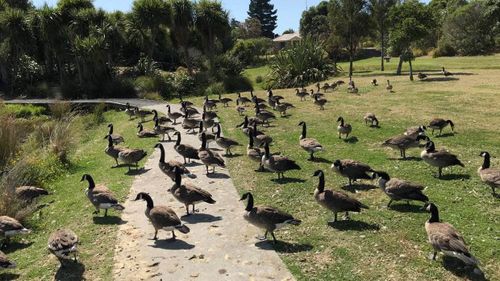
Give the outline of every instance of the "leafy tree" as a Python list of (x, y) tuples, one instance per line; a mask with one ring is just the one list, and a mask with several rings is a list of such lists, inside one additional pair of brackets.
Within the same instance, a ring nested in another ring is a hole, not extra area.
[(182, 49), (184, 54), (184, 61), (187, 67), (189, 74), (192, 74), (192, 66), (191, 61), (189, 57), (189, 46), (191, 34), (194, 24), (194, 10), (192, 2), (188, 0), (174, 0), (170, 1), (172, 9), (171, 26), (171, 31), (173, 36), (175, 40), (176, 45)]
[(387, 27), (388, 20), (388, 16), (390, 8), (394, 6), (397, 2), (397, 0), (370, 0), (370, 9), (371, 15), (373, 20), (376, 25), (376, 29), (380, 37), (381, 57), (381, 71), (384, 71), (384, 63), (385, 49), (386, 37), (388, 26)]
[(302, 36), (307, 36), (315, 38), (321, 40), (325, 40), (329, 37), (331, 33), (331, 29), (330, 24), (328, 18), (328, 9), (329, 3), (326, 1), (322, 1), (316, 6), (311, 6), (308, 10), (303, 12), (300, 22), (300, 32)]
[(416, 0), (410, 0), (392, 8), (389, 13), (389, 21), (391, 25), (389, 40), (390, 45), (395, 53), (399, 54), (400, 60), (398, 65), (397, 74), (400, 75), (403, 61), (408, 61), (410, 68), (410, 80), (413, 80), (412, 61), (414, 58), (411, 46), (421, 39), (428, 35), (430, 29), (435, 24), (431, 12), (429, 8)]
[(291, 34), (295, 33), (295, 30), (291, 28), (286, 30), (281, 34), (285, 35), (283, 34)]
[(132, 12), (132, 16), (135, 22), (141, 30), (139, 31), (148, 33), (147, 37), (150, 41), (149, 44), (150, 44), (148, 52), (149, 57), (153, 59), (154, 52), (157, 44), (156, 39), (160, 31), (161, 26), (169, 23), (170, 17), (170, 10), (168, 4), (162, 0), (135, 0), (133, 3)]
[(259, 61), (259, 57), (266, 54), (266, 53), (272, 46), (272, 40), (268, 38), (263, 37), (259, 38), (255, 38), (242, 40), (238, 40), (230, 51), (231, 55), (237, 58), (246, 66), (255, 64)]
[(367, 11), (367, 2), (364, 0), (332, 0), (329, 9), (329, 14), (332, 36), (332, 41), (337, 45), (346, 49), (349, 55), (349, 76), (352, 80), (353, 68), (353, 60), (361, 41), (363, 37), (369, 34), (369, 15)]
[(211, 59), (215, 52), (215, 46), (216, 40), (222, 41), (229, 32), (230, 28), (228, 18), (228, 13), (222, 7), (221, 3), (219, 2), (208, 0), (200, 0), (195, 7), (195, 16), (196, 14), (195, 26), (201, 37), (202, 41), (202, 45), (205, 52)]
[(250, 0), (248, 15), (250, 18), (254, 18), (258, 19), (262, 26), (261, 33), (262, 36), (270, 38), (274, 38), (274, 31), (277, 26), (276, 22), (277, 20), (277, 11), (274, 7), (270, 2), (270, 0)]

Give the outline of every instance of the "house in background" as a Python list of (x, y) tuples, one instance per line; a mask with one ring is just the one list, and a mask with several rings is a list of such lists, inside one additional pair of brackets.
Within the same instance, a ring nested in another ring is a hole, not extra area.
[(302, 38), (298, 32), (293, 33), (285, 34), (284, 34), (273, 39), (273, 41), (278, 49), (281, 49), (293, 43), (301, 40)]

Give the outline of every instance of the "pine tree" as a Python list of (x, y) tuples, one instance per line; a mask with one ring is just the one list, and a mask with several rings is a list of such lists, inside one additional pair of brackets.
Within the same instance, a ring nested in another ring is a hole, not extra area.
[(259, 20), (262, 26), (262, 31), (261, 35), (270, 38), (274, 38), (274, 32), (273, 32), (277, 25), (276, 23), (277, 19), (276, 15), (277, 11), (274, 7), (274, 5), (270, 4), (270, 0), (250, 0), (249, 9), (248, 14), (250, 18), (255, 18)]

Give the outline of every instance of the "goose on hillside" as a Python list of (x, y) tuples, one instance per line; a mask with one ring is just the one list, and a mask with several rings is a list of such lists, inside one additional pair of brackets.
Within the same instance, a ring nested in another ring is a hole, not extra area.
[(15, 188), (15, 196), (20, 200), (27, 202), (31, 202), (37, 198), (41, 196), (48, 195), (48, 191), (42, 188), (33, 186), (20, 186)]
[(311, 98), (315, 100), (317, 98), (323, 98), (324, 96), (324, 94), (322, 93), (317, 92), (315, 93), (313, 89), (310, 89), (310, 94), (308, 94), (312, 97)]
[(389, 93), (393, 93), (393, 84), (392, 86), (389, 80), (387, 80), (387, 84), (386, 89)]
[(125, 112), (129, 117), (129, 121), (134, 115), (135, 117), (135, 109), (132, 107), (131, 107), (129, 103), (126, 103), (126, 107)]
[(346, 140), (352, 131), (352, 126), (349, 124), (344, 123), (344, 118), (340, 116), (336, 121), (340, 123), (337, 128), (338, 134), (338, 138), (341, 139), (341, 135), (345, 135)]
[(243, 194), (239, 201), (248, 200), (245, 209), (244, 219), (253, 225), (261, 229), (265, 230), (263, 237), (258, 237), (259, 240), (266, 240), (269, 232), (273, 239), (273, 243), (276, 244), (277, 240), (273, 232), (287, 225), (300, 225), (301, 221), (295, 218), (291, 215), (280, 210), (276, 208), (268, 206), (254, 206), (254, 200), (253, 195), (249, 192)]
[(205, 133), (207, 143), (207, 147), (208, 147), (210, 143), (214, 142), (216, 138), (216, 135), (211, 133), (209, 133), (205, 130), (204, 123), (203, 121), (200, 121), (199, 128), (198, 138), (201, 142), (202, 140), (202, 133)]
[(195, 213), (195, 204), (203, 202), (210, 204), (215, 204), (216, 202), (212, 197), (212, 195), (207, 191), (195, 186), (190, 183), (182, 183), (181, 173), (183, 173), (179, 167), (174, 167), (175, 175), (175, 182), (171, 188), (170, 187), (170, 191), (175, 199), (184, 204), (186, 209), (186, 215), (190, 215), (189, 210), (189, 205), (192, 205), (192, 211), (191, 215)]
[(196, 175), (192, 174), (183, 164), (175, 160), (171, 160), (167, 162), (165, 160), (165, 150), (162, 144), (161, 143), (157, 143), (154, 148), (159, 148), (160, 152), (160, 156), (158, 165), (161, 171), (166, 175), (173, 181), (175, 180), (175, 173), (174, 169), (179, 168), (180, 173), (191, 178), (196, 178)]
[(72, 255), (75, 263), (77, 260), (77, 256), (79, 240), (78, 236), (70, 229), (58, 229), (49, 236), (48, 241), (47, 247), (49, 251), (56, 256), (63, 266), (64, 261), (72, 259), (71, 258)]
[(366, 125), (370, 124), (370, 127), (374, 127), (378, 128), (379, 126), (379, 121), (375, 115), (374, 113), (366, 113), (363, 118), (365, 122)]
[(406, 159), (406, 150), (410, 148), (417, 147), (419, 146), (420, 142), (420, 140), (425, 140), (429, 141), (430, 140), (427, 136), (423, 135), (417, 135), (416, 139), (413, 136), (403, 135), (398, 135), (386, 140), (382, 145), (382, 146), (386, 146), (391, 148), (393, 149), (397, 149), (400, 151), (400, 155), (402, 159)]
[(190, 163), (191, 159), (200, 159), (198, 156), (198, 149), (197, 149), (190, 145), (186, 144), (181, 144), (181, 136), (180, 132), (173, 134), (178, 137), (177, 138), (175, 145), (174, 143), (174, 148), (178, 154), (182, 156), (184, 160), (184, 164), (186, 164), (186, 158)]
[(256, 107), (255, 110), (255, 116), (268, 126), (270, 125), (270, 120), (272, 119), (276, 119), (276, 117), (274, 114), (274, 113), (268, 111), (262, 110), (258, 107)]
[(445, 69), (445, 67), (442, 67), (442, 73), (445, 77), (452, 76), (453, 76), (453, 74)]
[(489, 153), (485, 151), (484, 151), (480, 153), (480, 156), (484, 158), (483, 163), (478, 169), (478, 173), (482, 181), (488, 185), (492, 188), (493, 195), (496, 195), (496, 188), (500, 186), (500, 169), (498, 168), (491, 168), (490, 165), (490, 159), (491, 157)]
[(171, 137), (170, 134), (173, 133), (177, 132), (177, 130), (173, 127), (168, 126), (164, 126), (160, 125), (159, 119), (157, 118), (153, 120), (155, 121), (154, 132), (159, 135), (162, 135), (162, 140), (160, 141), (164, 141), (165, 139), (165, 135), (167, 135), (169, 141), (171, 141)]
[(0, 236), (4, 236), (4, 240), (2, 244), (2, 247), (9, 243), (10, 241), (10, 237), (17, 235), (29, 234), (31, 231), (23, 226), (19, 221), (11, 217), (7, 216), (0, 216)]
[(422, 125), (420, 126), (415, 126), (407, 128), (405, 132), (404, 131), (404, 135), (410, 136), (416, 139), (418, 135), (425, 135), (425, 131), (427, 130), (427, 127)]
[(371, 172), (375, 171), (368, 165), (355, 160), (347, 159), (337, 160), (331, 165), (331, 169), (332, 169), (338, 174), (344, 177), (347, 177), (349, 181), (349, 186), (351, 186), (353, 181), (360, 179), (367, 179), (371, 181), (372, 177), (366, 173)]
[(228, 107), (230, 102), (234, 101), (230, 98), (228, 98), (226, 97), (222, 98), (221, 94), (218, 94), (219, 102), (223, 104), (225, 106), (223, 107)]
[(252, 161), (260, 163), (259, 164), (259, 169), (254, 171), (258, 172), (263, 171), (263, 169), (261, 161), (263, 154), (263, 152), (258, 148), (254, 147), (254, 139), (252, 135), (248, 135), (249, 143), (247, 147), (247, 155)]
[(265, 153), (262, 157), (261, 162), (263, 167), (268, 170), (277, 174), (279, 179), (285, 179), (284, 172), (291, 170), (301, 170), (300, 166), (296, 164), (296, 162), (292, 160), (287, 157), (279, 155), (270, 155), (269, 144), (264, 143)]
[(244, 106), (241, 106), (239, 100), (237, 100), (236, 103), (237, 104), (236, 108), (235, 108), (239, 115), (241, 116), (244, 114), (242, 113), (246, 111), (246, 110)]
[(308, 93), (304, 91), (300, 91), (299, 89), (295, 89), (296, 93), (296, 96), (300, 98), (301, 101), (305, 101), (307, 96), (308, 96)]
[(252, 101), (260, 104), (261, 103), (265, 103), (266, 101), (264, 99), (260, 98), (253, 94), (253, 90), (251, 90), (250, 93)]
[(434, 130), (439, 130), (439, 135), (441, 135), (444, 128), (449, 125), (451, 129), (452, 132), (454, 132), (454, 122), (453, 124), (452, 120), (447, 120), (440, 118), (436, 118), (430, 121), (428, 127), (432, 129), (432, 132), (430, 133), (434, 134)]
[(436, 151), (434, 142), (428, 141), (426, 144), (425, 149), (421, 153), (421, 157), (423, 161), (430, 165), (438, 168), (438, 178), (441, 178), (442, 174), (442, 168), (446, 167), (458, 165), (464, 167), (464, 165), (457, 157), (457, 156), (445, 150)]
[(295, 106), (293, 104), (285, 102), (281, 103), (280, 100), (277, 100), (274, 109), (279, 112), (281, 117), (286, 117), (287, 115), (287, 110), (290, 109), (295, 108)]
[(423, 195), (424, 186), (403, 180), (395, 178), (391, 178), (386, 172), (375, 172), (373, 175), (373, 179), (379, 178), (379, 186), (390, 199), (387, 207), (389, 207), (393, 201), (405, 200), (409, 205), (409, 201), (412, 200), (420, 201), (426, 203), (430, 200), (424, 193)]
[(237, 104), (240, 104), (245, 107), (248, 106), (246, 105), (252, 103), (251, 99), (250, 99), (246, 97), (241, 96), (241, 93), (238, 92), (237, 94), (238, 96), (237, 100)]
[(217, 107), (218, 100), (212, 100), (207, 97), (209, 96), (205, 96), (204, 103), (203, 102), (203, 107), (208, 110), (212, 110)]
[(202, 141), (200, 149), (198, 151), (198, 156), (201, 162), (205, 165), (206, 169), (206, 175), (209, 175), (209, 167), (213, 167), (212, 173), (215, 173), (215, 168), (216, 166), (220, 167), (225, 168), (225, 162), (223, 158), (217, 153), (207, 149), (206, 144), (206, 138), (205, 133), (202, 133)]
[(312, 138), (307, 138), (307, 134), (306, 123), (302, 120), (298, 125), (298, 126), (302, 126), (302, 132), (299, 139), (299, 144), (301, 148), (308, 152), (310, 156), (309, 160), (314, 160), (314, 153), (319, 151), (323, 151), (323, 147), (316, 139)]
[(325, 99), (320, 99), (319, 97), (315, 97), (314, 100), (314, 104), (319, 107), (319, 110), (324, 110), (324, 106), (327, 102), (327, 100)]
[(253, 129), (250, 129), (250, 134), (253, 136), (256, 146), (260, 147), (264, 144), (270, 144), (273, 142), (273, 138), (257, 130), (257, 125), (255, 122), (253, 125)]
[(141, 109), (140, 109), (137, 107), (136, 107), (134, 112), (137, 117), (138, 115), (141, 119), (141, 122), (145, 122), (145, 117), (146, 117), (153, 114), (152, 111)]
[(156, 110), (152, 110), (153, 114), (154, 114), (153, 119), (154, 120), (158, 119), (159, 123), (159, 124), (163, 125), (167, 123), (172, 123), (172, 120), (169, 118), (165, 116), (159, 116), (158, 111)]
[(101, 209), (105, 210), (104, 216), (107, 216), (108, 209), (112, 209), (116, 210), (121, 211), (125, 209), (123, 205), (119, 204), (115, 197), (107, 187), (102, 186), (97, 190), (95, 190), (96, 185), (92, 177), (88, 174), (84, 174), (81, 179), (81, 181), (88, 180), (88, 187), (85, 191), (85, 193), (90, 202), (93, 204), (96, 210), (93, 214), (99, 214)]
[(109, 135), (112, 137), (112, 140), (115, 145), (120, 143), (124, 142), (124, 138), (120, 135), (118, 134), (114, 134), (113, 124), (111, 123), (107, 125), (109, 129), (108, 134)]

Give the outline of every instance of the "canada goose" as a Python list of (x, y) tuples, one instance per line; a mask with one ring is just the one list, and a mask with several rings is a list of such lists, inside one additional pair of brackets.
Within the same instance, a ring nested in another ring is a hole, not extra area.
[(79, 243), (79, 239), (77, 235), (71, 230), (67, 229), (58, 229), (49, 236), (48, 240), (48, 244), (47, 246), (49, 251), (57, 257), (62, 265), (63, 261), (71, 259), (70, 255), (73, 255), (74, 262), (78, 261), (77, 260), (77, 252), (78, 252), (77, 248)]
[(182, 127), (187, 130), (187, 133), (191, 132), (189, 131), (194, 132), (197, 128), (198, 130), (199, 122), (201, 120), (193, 119), (189, 118), (189, 114), (186, 114), (182, 123)]
[(253, 94), (253, 90), (251, 90), (250, 93), (252, 101), (260, 104), (261, 103), (265, 103), (265, 100), (261, 98), (259, 98), (255, 95)]
[(204, 112), (202, 115), (202, 121), (200, 121), (200, 128), (202, 125), (204, 129), (206, 129), (211, 128), (213, 133), (213, 129), (216, 123), (214, 119), (205, 118), (206, 116)]
[(244, 111), (246, 111), (245, 107), (243, 106), (238, 105), (240, 104), (239, 100), (236, 100), (236, 104), (237, 104), (236, 108), (235, 108), (239, 115), (242, 116)]
[[(271, 100), (275, 102), (278, 100), (284, 99), (284, 97), (279, 95), (274, 95), (272, 89), (269, 89), (268, 92), (268, 101)], [(273, 107), (275, 106), (270, 106)]]
[(377, 79), (372, 79), (371, 84), (373, 86), (378, 86)]
[(325, 82), (321, 88), (324, 92), (326, 92), (331, 89), (332, 90), (334, 90), (335, 89), (337, 85), (334, 83), (333, 83), (330, 85), (329, 83)]
[(173, 160), (171, 160), (167, 162), (165, 162), (165, 151), (163, 146), (161, 143), (157, 143), (154, 147), (160, 149), (160, 156), (158, 165), (161, 171), (166, 175), (173, 181), (175, 180), (175, 174), (174, 170), (175, 168), (179, 168), (180, 173), (191, 178), (196, 178), (196, 176), (189, 171), (183, 164), (177, 161)]
[(260, 163), (259, 164), (259, 169), (254, 171), (263, 171), (263, 166), (262, 168), (261, 160), (263, 155), (262, 151), (258, 148), (255, 148), (254, 145), (254, 139), (252, 135), (248, 135), (249, 141), (249, 143), (247, 147), (247, 155), (252, 161)]
[(177, 230), (184, 234), (189, 233), (190, 229), (185, 225), (183, 225), (181, 221), (174, 211), (170, 208), (166, 206), (154, 206), (154, 202), (149, 194), (141, 192), (136, 195), (135, 201), (141, 200), (145, 200), (147, 203), (145, 214), (146, 216), (151, 222), (155, 230), (154, 240), (158, 240), (157, 235), (159, 230), (164, 230), (172, 232), (172, 240), (176, 240), (176, 236), (173, 230)]
[(243, 97), (242, 98), (241, 93), (239, 93), (238, 91), (237, 96), (238, 94), (237, 103), (242, 105), (246, 107), (247, 105), (248, 104), (252, 102), (249, 98), (245, 97)]
[(172, 120), (169, 118), (165, 116), (159, 116), (158, 111), (156, 110), (152, 110), (153, 114), (154, 114), (153, 119), (154, 120), (158, 119), (160, 124), (171, 123), (172, 123)]
[(300, 98), (301, 101), (305, 101), (307, 96), (308, 96), (308, 93), (306, 92), (300, 91), (299, 89), (295, 89), (296, 93), (296, 96)]
[(310, 89), (310, 94), (309, 94), (311, 97), (312, 98), (315, 100), (317, 97), (318, 99), (324, 97), (324, 94), (322, 93), (317, 92), (315, 93), (313, 89)]
[(96, 210), (93, 214), (99, 214), (101, 209), (105, 210), (104, 216), (107, 216), (108, 209), (114, 209), (120, 211), (124, 210), (124, 206), (118, 203), (117, 199), (114, 196), (110, 191), (102, 192), (94, 192), (94, 188), (96, 187), (95, 183), (92, 177), (88, 174), (84, 174), (81, 179), (81, 181), (88, 180), (88, 187), (85, 192), (86, 195), (89, 200), (94, 206)]
[(325, 182), (324, 173), (322, 170), (318, 170), (312, 175), (319, 177), (319, 182), (317, 187), (314, 193), (314, 198), (320, 205), (334, 213), (334, 221), (332, 222), (337, 222), (337, 213), (341, 212), (345, 212), (345, 219), (348, 219), (348, 212), (361, 212), (361, 208), (368, 209), (370, 208), (357, 200), (348, 196), (348, 195), (342, 192), (331, 190), (325, 190)]
[(367, 126), (369, 122), (370, 123), (370, 127), (379, 127), (379, 122), (377, 118), (374, 113), (366, 113), (363, 118), (365, 122), (365, 123)]
[(345, 135), (346, 140), (352, 131), (352, 126), (349, 124), (345, 124), (344, 121), (343, 117), (339, 116), (341, 117), (338, 117), (337, 122), (341, 122), (340, 123), (337, 128), (338, 134), (339, 139), (341, 139), (341, 135)]
[(129, 103), (126, 103), (126, 107), (125, 112), (129, 117), (129, 121), (132, 117), (133, 116), (135, 116), (135, 109), (131, 107)]
[(37, 187), (33, 186), (20, 186), (15, 188), (15, 196), (20, 200), (28, 202), (31, 202), (38, 197), (49, 194), (48, 191), (42, 188)]
[(287, 115), (286, 112), (289, 109), (295, 108), (296, 107), (292, 104), (287, 102), (281, 102), (279, 99), (278, 101), (277, 99), (276, 104), (274, 109), (278, 111), (282, 117)]
[(174, 120), (173, 125), (176, 125), (177, 123), (177, 119), (181, 118), (183, 115), (182, 113), (178, 112), (171, 112), (171, 107), (170, 105), (166, 105), (168, 112), (167, 111), (167, 116), (173, 120)]
[(360, 179), (372, 179), (372, 177), (366, 173), (370, 172), (374, 172), (370, 166), (361, 162), (349, 159), (345, 159), (341, 160), (336, 160), (330, 167), (338, 174), (344, 177), (347, 177), (349, 181), (349, 186), (351, 186), (353, 181)]
[(205, 133), (207, 144), (207, 148), (211, 142), (215, 141), (216, 137), (216, 135), (209, 133), (208, 134), (204, 128), (204, 122), (202, 121), (200, 121), (199, 128), (198, 138), (201, 142), (202, 138), (202, 133)]
[(218, 94), (219, 99), (219, 103), (220, 102), (225, 106), (223, 107), (228, 107), (230, 102), (232, 102), (232, 99), (231, 98), (227, 98), (227, 97), (222, 98), (221, 94)]
[(137, 149), (125, 148), (119, 152), (118, 155), (118, 159), (124, 163), (128, 165), (128, 169), (130, 172), (130, 167), (131, 165), (135, 165), (137, 171), (138, 167), (138, 162), (142, 160), (147, 154), (147, 152), (142, 149)]
[(358, 89), (355, 85), (355, 83), (352, 79), (349, 83), (349, 84), (347, 89), (348, 93), (353, 93), (357, 94), (359, 90)]
[(314, 160), (314, 153), (319, 151), (323, 151), (323, 147), (316, 139), (312, 138), (307, 138), (307, 134), (306, 123), (302, 120), (298, 125), (298, 126), (302, 126), (302, 132), (299, 139), (299, 144), (301, 148), (308, 152), (310, 156), (309, 160)]
[(268, 106), (267, 105), (263, 103), (259, 103), (256, 101), (254, 101), (254, 108), (258, 108), (257, 107), (260, 109), (266, 109)]
[[(250, 124), (248, 116), (245, 116), (243, 122), (237, 126), (237, 128), (240, 127), (245, 135), (251, 135), (252, 130), (249, 126)], [(259, 134), (263, 134), (262, 132), (258, 131), (256, 132)], [(256, 123), (253, 124), (256, 125)]]
[(182, 103), (180, 111), (185, 115), (191, 116), (200, 114), (198, 110), (197, 109), (190, 106), (185, 103)]
[[(103, 138), (108, 140), (108, 145), (105, 150), (105, 152), (108, 156), (112, 157), (115, 161), (117, 166), (119, 165), (118, 160), (118, 156), (119, 152), (126, 148), (114, 146), (113, 143), (111, 136), (108, 135)], [(141, 125), (142, 127), (142, 124)]]
[(0, 216), (0, 235), (4, 237), (5, 238), (3, 242), (2, 246), (4, 246), (10, 241), (10, 237), (21, 234), (28, 234), (32, 231), (23, 226), (19, 221), (15, 219), (8, 216)]
[(417, 136), (420, 135), (425, 135), (425, 130), (426, 132), (427, 128), (426, 126), (415, 126), (407, 128), (405, 132), (404, 131), (404, 135), (410, 136), (416, 139)]
[(177, 133), (173, 134), (177, 136), (176, 144), (175, 142), (174, 148), (178, 154), (182, 156), (184, 160), (184, 164), (186, 164), (186, 158), (190, 162), (191, 159), (200, 159), (198, 156), (198, 150), (192, 146), (187, 144), (181, 144), (181, 136), (180, 132), (175, 132)]
[(413, 147), (418, 147), (419, 145), (420, 140), (430, 140), (427, 136), (423, 135), (419, 135), (415, 138), (412, 136), (402, 135), (398, 135), (387, 140), (381, 145), (383, 146), (387, 146), (393, 149), (397, 149), (400, 151), (400, 155), (402, 159), (406, 159), (406, 150)]
[[(224, 137), (221, 136), (221, 128), (220, 124), (217, 124), (217, 131), (215, 139), (216, 143), (221, 147), (225, 149), (225, 155), (232, 155), (231, 148), (234, 146), (239, 146), (240, 144), (238, 142), (228, 138)], [(206, 139), (206, 134), (205, 137)]]
[(324, 110), (324, 106), (327, 102), (327, 100), (325, 99), (320, 99), (319, 97), (315, 97), (314, 100), (314, 104), (318, 106), (320, 110)]
[(184, 105), (188, 107), (190, 107), (194, 105), (194, 103), (193, 102), (184, 100), (182, 96), (179, 96), (180, 102), (181, 107), (183, 105)]
[(12, 261), (1, 251), (0, 252), (0, 269), (11, 269), (16, 268), (16, 263)]
[(301, 170), (301, 167), (292, 160), (284, 156), (278, 155), (271, 155), (269, 149), (269, 144), (264, 143), (265, 153), (262, 157), (261, 162), (263, 167), (268, 170), (272, 172), (277, 173), (278, 179), (284, 179), (284, 172), (291, 170)]
[(442, 168), (450, 166), (458, 165), (464, 167), (464, 165), (457, 157), (457, 156), (445, 150), (436, 151), (434, 142), (428, 141), (426, 144), (425, 149), (421, 153), (421, 158), (428, 164), (435, 167), (438, 167), (438, 178), (442, 177)]
[(257, 125), (255, 122), (253, 125), (253, 129), (250, 129), (250, 132), (255, 142), (256, 146), (260, 147), (261, 146), (264, 144), (268, 144), (272, 143), (273, 139), (273, 138), (257, 130)]
[(425, 205), (426, 210), (432, 214), (429, 219), (425, 224), (425, 229), (427, 233), (429, 243), (432, 245), (434, 251), (433, 253), (432, 260), (436, 260), (437, 252), (440, 251), (445, 255), (457, 258), (459, 259), (468, 265), (477, 266), (479, 262), (469, 251), (461, 234), (450, 224), (440, 222), (438, 209), (436, 205), (431, 203)]
[(169, 141), (171, 141), (171, 138), (170, 133), (174, 133), (178, 131), (173, 127), (167, 126), (162, 126), (159, 124), (159, 120), (157, 117), (155, 120), (154, 132), (157, 134), (162, 135), (162, 141), (166, 140), (165, 139), (165, 135), (167, 135)]
[(393, 93), (393, 85), (391, 85), (389, 80), (387, 80), (387, 84), (386, 89), (387, 90), (391, 93)]
[(485, 151), (484, 151), (480, 153), (480, 156), (484, 158), (482, 166), (479, 167), (478, 172), (479, 175), (482, 181), (487, 184), (492, 188), (493, 195), (496, 195), (496, 187), (500, 187), (500, 169), (496, 168), (491, 168), (490, 165), (490, 157), (491, 157), (489, 153)]
[(334, 83), (338, 86), (339, 86), (343, 84), (344, 84), (346, 83), (342, 80), (338, 80)]
[(258, 107), (256, 107), (255, 110), (255, 116), (268, 126), (270, 125), (270, 120), (272, 119), (276, 119), (276, 117), (274, 114), (274, 113), (268, 111), (262, 110)]
[(320, 92), (321, 88), (321, 85), (318, 81), (316, 84), (317, 92)]
[(418, 72), (417, 76), (419, 80), (423, 80), (427, 78), (427, 75), (421, 72)]
[(207, 150), (206, 143), (206, 137), (205, 133), (202, 133), (202, 143), (200, 148), (198, 151), (198, 156), (201, 161), (206, 167), (206, 175), (210, 174), (208, 169), (210, 165), (213, 169), (212, 173), (215, 173), (215, 167), (218, 166), (224, 168), (225, 168), (225, 164), (224, 160), (219, 154), (208, 149)]
[(274, 244), (277, 242), (274, 231), (279, 229), (283, 227), (288, 224), (295, 225), (300, 225), (301, 221), (295, 218), (291, 215), (273, 207), (267, 206), (254, 206), (254, 201), (253, 196), (250, 192), (246, 192), (248, 193), (243, 194), (240, 201), (244, 200), (248, 200), (245, 210), (244, 219), (248, 221), (251, 224), (261, 229), (265, 229), (265, 233), (262, 237), (258, 237), (259, 240), (266, 240), (268, 232), (272, 235)]
[(138, 131), (136, 135), (140, 138), (147, 138), (156, 137), (159, 135), (153, 130), (145, 130), (143, 127), (142, 123), (138, 123), (137, 127), (138, 129)]
[(140, 109), (137, 107), (136, 107), (134, 112), (136, 116), (138, 116), (141, 118), (141, 122), (143, 122), (145, 121), (145, 117), (154, 113), (150, 112), (152, 111)]
[(201, 114), (205, 117), (202, 117), (203, 120), (213, 120), (218, 117), (217, 113), (213, 111), (209, 111), (205, 110), (208, 108), (204, 107), (203, 109), (203, 113)]
[(442, 67), (442, 74), (447, 77), (449, 76), (453, 76), (454, 75), (450, 72), (444, 69), (446, 68)]
[(216, 202), (212, 197), (212, 195), (207, 191), (197, 187), (192, 184), (188, 183), (182, 184), (181, 174), (181, 170), (178, 166), (174, 168), (175, 174), (175, 184), (170, 188), (170, 192), (171, 192), (175, 199), (184, 204), (186, 208), (186, 214), (190, 216), (189, 209), (189, 205), (192, 205), (192, 214), (196, 213), (195, 212), (195, 204), (203, 202), (210, 204), (215, 204)]
[(209, 110), (211, 110), (217, 107), (217, 102), (219, 101), (215, 100), (211, 100), (207, 97), (209, 96), (205, 96), (204, 103), (203, 102), (203, 107)]
[(453, 133), (454, 131), (454, 124), (451, 120), (447, 120), (440, 118), (436, 118), (432, 120), (429, 123), (428, 127), (432, 129), (432, 132), (430, 133), (434, 134), (434, 130), (439, 130), (439, 135), (441, 135), (443, 128), (445, 128), (449, 124), (452, 131)]
[(406, 200), (409, 205), (409, 200), (414, 200), (423, 202), (427, 203), (429, 199), (422, 191), (424, 190), (424, 186), (403, 180), (395, 178), (391, 178), (387, 173), (383, 172), (375, 172), (373, 175), (373, 179), (379, 178), (379, 186), (390, 199), (387, 207), (389, 207), (393, 201)]
[(109, 130), (108, 135), (110, 135), (112, 138), (112, 140), (115, 145), (120, 143), (123, 142), (124, 142), (124, 138), (121, 135), (117, 134), (113, 134), (113, 124), (111, 123), (109, 124), (108, 125)]

